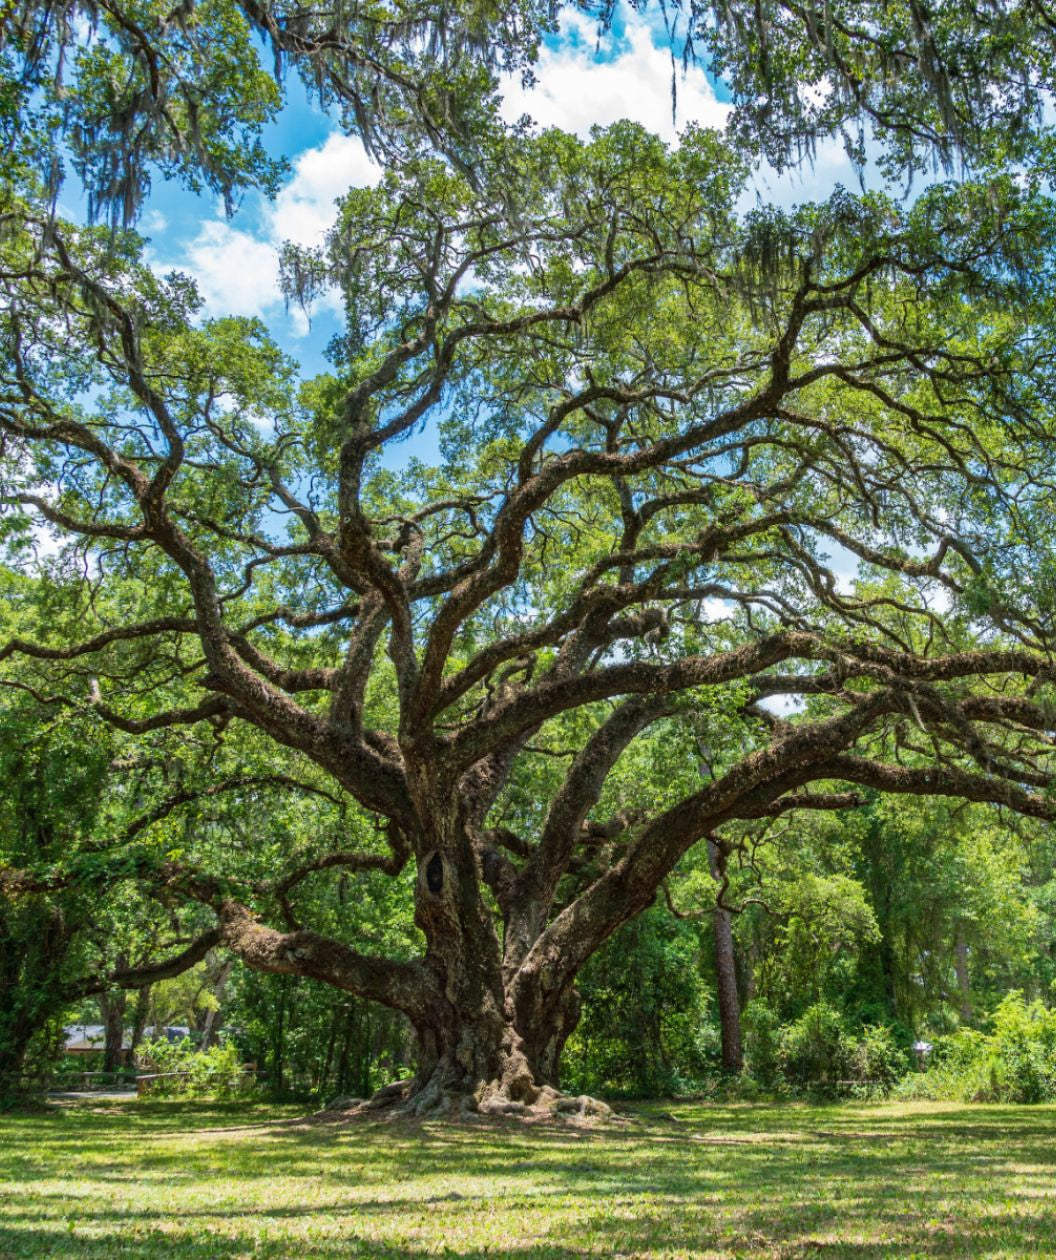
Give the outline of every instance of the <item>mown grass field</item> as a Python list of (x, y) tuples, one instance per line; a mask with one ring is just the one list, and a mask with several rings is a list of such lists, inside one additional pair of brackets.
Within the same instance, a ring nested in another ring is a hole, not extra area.
[(585, 1257), (832, 1256), (1056, 1256), (1056, 1107), (1010, 1108), (932, 1104), (823, 1107), (678, 1105), (670, 1108), (640, 1108), (631, 1124), (603, 1129), (529, 1128), (502, 1122), (414, 1126), (401, 1122), (276, 1124), (292, 1113), (282, 1108), (130, 1101), (73, 1103), (34, 1114), (0, 1116), (0, 1257), (157, 1257), (169, 1260), (245, 1257), (516, 1257), (521, 1260)]

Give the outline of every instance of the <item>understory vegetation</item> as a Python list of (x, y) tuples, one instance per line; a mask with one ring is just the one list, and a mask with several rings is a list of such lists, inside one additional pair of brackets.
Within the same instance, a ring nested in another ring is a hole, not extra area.
[[(751, 860), (731, 870), (725, 900), (740, 911), (729, 916), (742, 1061), (733, 1072), (724, 1066), (717, 963), (717, 884), (710, 871), (685, 862), (664, 899), (623, 928), (585, 967), (580, 982), (581, 1015), (564, 1053), (562, 1084), (567, 1091), (619, 1099), (683, 1096), (742, 1098), (919, 1098), (1024, 1103), (1056, 1099), (1056, 1014), (1048, 1006), (1054, 976), (1052, 920), (1054, 844), (1043, 828), (1000, 825), (982, 810), (928, 802), (873, 803), (800, 828), (795, 852), (757, 833)], [(298, 976), (267, 976), (211, 955), (182, 974), (144, 987), (118, 1004), (117, 1023), (142, 1072), (180, 1072), (151, 1088), (186, 1094), (296, 1099), (314, 1107), (339, 1098), (363, 1097), (415, 1071), (413, 1031), (399, 1013)], [(25, 1065), (38, 1090), (78, 1067), (101, 1067), (102, 1055), (79, 1062), (62, 1055), (62, 1021), (102, 1025), (111, 998), (64, 1005), (58, 1000), (30, 1043)], [(320, 886), (316, 914), (341, 914), (346, 923), (376, 924), (376, 906), (348, 903), (343, 890)], [(171, 1024), (189, 1031), (173, 1045), (142, 1032)], [(393, 936), (414, 930), (391, 906), (384, 927)], [(222, 1030), (222, 1043), (202, 1054), (197, 1048), (209, 1028)], [(135, 936), (111, 941), (111, 948), (135, 949)]]
[(1019, 993), (1009, 994), (994, 1012), (989, 1033), (965, 1029), (937, 1043), (926, 1072), (901, 1081), (896, 1089), (899, 1097), (981, 1102), (1034, 1103), (1056, 1101), (1056, 1013), (1037, 1001), (1027, 1004)]
[(177, 1042), (162, 1040), (149, 1042), (144, 1048), (140, 1061), (152, 1097), (189, 1097), (222, 1100), (257, 1097), (258, 1091), (254, 1073), (245, 1067), (234, 1043), (216, 1044), (204, 1050), (194, 1046), (188, 1038)]

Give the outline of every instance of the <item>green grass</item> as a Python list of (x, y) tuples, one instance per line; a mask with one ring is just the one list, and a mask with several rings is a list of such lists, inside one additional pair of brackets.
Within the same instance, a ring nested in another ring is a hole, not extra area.
[[(32, 1114), (0, 1116), (0, 1256), (193, 1258), (369, 1256), (392, 1260), (431, 1256), (537, 1258), (763, 1256), (767, 1257), (1056, 1256), (1056, 1109), (919, 1104), (824, 1107), (678, 1105), (667, 1120), (659, 1108), (641, 1108), (634, 1123), (598, 1131), (492, 1123), (413, 1126), (403, 1122), (278, 1124), (289, 1108), (132, 1101), (71, 1104)], [(242, 1120), (262, 1127), (230, 1128)]]

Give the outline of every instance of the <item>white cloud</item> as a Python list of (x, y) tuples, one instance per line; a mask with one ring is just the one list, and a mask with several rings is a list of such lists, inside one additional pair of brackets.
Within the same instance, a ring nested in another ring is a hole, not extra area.
[(734, 610), (733, 602), (715, 598), (704, 598), (700, 607), (701, 620), (708, 623), (721, 621), (730, 617)]
[[(222, 216), (204, 221), (178, 263), (155, 261), (158, 271), (181, 270), (195, 278), (209, 315), (276, 316), (285, 307), (279, 279), (279, 251), (286, 240), (309, 248), (322, 243), (337, 214), (335, 201), (350, 188), (376, 182), (381, 170), (369, 160), (359, 138), (334, 133), (320, 146), (305, 151), (296, 160), (292, 179), (279, 193), (274, 203), (265, 207), (260, 231), (254, 233), (235, 227)], [(307, 321), (300, 310), (289, 311), (293, 334), (302, 336), (307, 330)]]
[(226, 221), (218, 219), (204, 222), (178, 267), (195, 278), (209, 314), (258, 315), (282, 300), (279, 284), (278, 243), (271, 239), (260, 240), (243, 231), (235, 229)]
[(160, 211), (156, 209), (151, 209), (144, 215), (142, 223), (143, 228), (146, 233), (163, 233), (168, 227), (168, 221), (165, 215)]
[(557, 127), (586, 137), (592, 125), (606, 125), (626, 118), (638, 122), (670, 142), (692, 121), (708, 127), (723, 128), (730, 109), (718, 99), (701, 66), (691, 66), (684, 77), (680, 67), (676, 70), (677, 114), (672, 118), (671, 86), (673, 69), (669, 51), (655, 43), (652, 29), (640, 15), (632, 15), (616, 53), (602, 59), (595, 55), (597, 32), (595, 24), (583, 14), (571, 14), (562, 25), (563, 42), (560, 48), (543, 47), (535, 69), (537, 84), (526, 89), (517, 77), (511, 76), (504, 85), (503, 117), (512, 122), (527, 114), (542, 127)]
[(369, 159), (360, 139), (334, 132), (321, 147), (306, 150), (296, 161), (294, 178), (280, 193), (270, 214), (271, 237), (278, 242), (289, 241), (305, 246), (319, 245), (335, 218), (335, 201), (352, 187), (372, 185), (380, 178), (381, 169)]
[[(279, 284), (278, 251), (285, 240), (310, 248), (321, 243), (335, 216), (335, 200), (351, 187), (375, 183), (381, 170), (370, 161), (359, 139), (334, 132), (321, 146), (305, 151), (296, 160), (292, 179), (265, 210), (260, 228), (254, 232), (235, 227), (220, 215), (203, 223), (176, 266), (196, 278), (208, 313), (278, 317), (285, 303)], [(629, 23), (615, 56), (599, 61), (593, 54), (596, 29), (588, 18), (574, 14), (564, 27), (566, 42), (560, 49), (543, 48), (536, 70), (538, 86), (525, 90), (516, 76), (506, 82), (503, 116), (513, 121), (528, 112), (541, 126), (558, 126), (585, 136), (593, 124), (604, 125), (629, 116), (670, 141), (677, 137), (671, 109), (672, 66), (668, 51), (654, 43), (652, 31), (639, 16)], [(718, 101), (702, 69), (693, 66), (685, 77), (677, 70), (678, 130), (692, 121), (721, 128), (729, 109)], [(302, 311), (290, 309), (290, 331), (299, 336), (308, 330)], [(167, 271), (175, 265), (167, 260), (158, 269)], [(320, 306), (335, 305), (324, 296)]]

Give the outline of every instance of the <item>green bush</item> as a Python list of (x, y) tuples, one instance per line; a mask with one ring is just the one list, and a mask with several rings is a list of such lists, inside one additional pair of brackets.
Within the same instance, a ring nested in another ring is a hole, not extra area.
[(742, 1018), (742, 1030), (744, 1045), (746, 1072), (763, 1087), (775, 1085), (780, 1077), (780, 1060), (781, 1028), (779, 1018), (765, 1000), (754, 999), (746, 1005)]
[(987, 1063), (992, 1101), (1031, 1103), (1053, 1100), (1056, 1096), (1056, 1012), (1050, 1011), (1038, 1000), (1027, 1005), (1018, 991), (1006, 997), (996, 1009), (993, 1019), (994, 1030), (988, 1048)]
[(368, 1097), (377, 1089), (414, 1073), (415, 1045), (409, 1022), (403, 1014), (307, 978), (261, 973), (243, 967), (235, 973), (224, 1019), (239, 1031), (232, 1033), (246, 1059), (260, 1063), (261, 1078), (271, 1096), (280, 1099), (294, 1098), (306, 1102), (338, 1097)]
[(850, 1076), (862, 1086), (869, 1086), (883, 1093), (888, 1092), (909, 1069), (909, 1055), (899, 1043), (894, 1031), (886, 1025), (871, 1025), (865, 1027), (860, 1038), (855, 1042), (851, 1053)]
[(752, 1091), (761, 1088), (780, 1093), (885, 1095), (908, 1069), (909, 1060), (894, 1029), (884, 1025), (867, 1025), (856, 1038), (839, 1010), (824, 1001), (813, 1004), (793, 1023), (781, 1025), (775, 1011), (762, 999), (749, 1002), (743, 1017), (747, 1077)]
[(831, 1093), (839, 1092), (841, 1082), (848, 1080), (852, 1069), (853, 1043), (847, 1035), (840, 1012), (822, 1000), (808, 1008), (799, 1019), (782, 1030), (779, 1052), (780, 1073), (794, 1087), (807, 1087)]
[(141, 1064), (146, 1072), (180, 1075), (163, 1075), (149, 1084), (149, 1093), (155, 1097), (180, 1097), (224, 1100), (253, 1097), (258, 1093), (255, 1079), (246, 1070), (233, 1043), (216, 1044), (204, 1051), (196, 1049), (187, 1037), (177, 1042), (159, 1040), (148, 1043), (141, 1052)]
[(926, 1072), (907, 1076), (899, 1085), (896, 1093), (903, 1098), (1012, 1103), (1056, 1102), (1056, 1013), (1037, 1001), (1027, 1003), (1019, 991), (1008, 994), (994, 1012), (990, 1034), (963, 1030), (937, 1043)]

